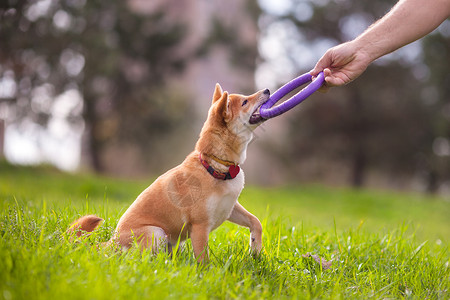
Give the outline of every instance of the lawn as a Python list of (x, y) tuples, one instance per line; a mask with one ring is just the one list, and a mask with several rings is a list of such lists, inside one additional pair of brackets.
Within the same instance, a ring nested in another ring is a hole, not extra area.
[[(196, 265), (189, 242), (186, 248), (171, 255), (165, 253), (153, 254), (132, 249), (127, 252), (97, 249), (97, 244), (108, 240), (120, 216), (134, 199), (152, 180), (120, 180), (84, 174), (65, 174), (48, 167), (15, 167), (0, 162), (0, 299), (192, 299), (231, 298), (252, 299), (289, 298), (312, 299), (385, 298), (450, 299), (450, 203), (448, 198), (430, 197), (419, 194), (369, 190), (357, 190), (300, 184), (293, 186), (270, 188), (251, 186), (245, 188), (239, 201), (260, 219), (263, 225), (263, 254), (256, 259), (249, 256), (249, 230), (227, 222), (210, 235), (210, 266)], [(88, 213), (94, 213), (105, 219), (105, 223), (83, 243), (72, 243), (62, 234), (75, 218)], [(332, 262), (329, 269), (317, 262), (312, 255)]]

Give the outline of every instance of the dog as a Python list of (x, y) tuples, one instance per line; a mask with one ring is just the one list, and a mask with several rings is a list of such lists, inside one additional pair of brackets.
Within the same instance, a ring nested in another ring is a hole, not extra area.
[[(148, 248), (155, 252), (163, 248), (170, 250), (179, 241), (183, 242), (190, 237), (196, 261), (205, 263), (209, 261), (208, 250), (208, 234), (227, 220), (250, 229), (250, 246), (252, 254), (259, 255), (262, 248), (262, 226), (258, 218), (249, 212), (237, 201), (244, 186), (244, 174), (240, 167), (246, 159), (247, 148), (253, 137), (253, 130), (265, 121), (259, 115), (259, 107), (269, 99), (270, 92), (266, 89), (249, 96), (228, 93), (223, 91), (220, 85), (216, 84), (210, 109), (193, 152), (188, 155), (182, 163), (159, 177), (147, 188), (142, 192), (121, 217), (111, 239), (106, 244), (117, 244), (123, 249), (129, 249), (135, 239), (141, 248)], [(94, 215), (87, 215), (73, 222), (67, 232), (80, 236), (85, 232), (92, 232), (104, 220)]]

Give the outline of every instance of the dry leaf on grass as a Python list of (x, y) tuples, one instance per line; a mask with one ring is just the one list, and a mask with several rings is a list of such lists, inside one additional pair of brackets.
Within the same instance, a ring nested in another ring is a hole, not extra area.
[(317, 263), (322, 265), (322, 269), (325, 270), (330, 269), (332, 264), (332, 260), (330, 261), (326, 261), (326, 260), (322, 258), (317, 255), (312, 255), (312, 254), (308, 252), (308, 253), (301, 255), (305, 258), (312, 257)]

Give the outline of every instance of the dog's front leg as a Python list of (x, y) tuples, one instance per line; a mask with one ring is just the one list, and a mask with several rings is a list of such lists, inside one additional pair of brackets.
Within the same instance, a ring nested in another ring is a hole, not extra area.
[(247, 227), (250, 229), (250, 244), (253, 255), (259, 255), (262, 248), (262, 226), (259, 219), (245, 209), (241, 204), (237, 202), (234, 207), (230, 216), (228, 220), (239, 225)]
[(190, 236), (193, 248), (194, 254), (198, 262), (203, 263), (209, 263), (208, 248), (208, 242), (209, 232), (208, 227), (204, 224), (196, 224), (191, 227)]

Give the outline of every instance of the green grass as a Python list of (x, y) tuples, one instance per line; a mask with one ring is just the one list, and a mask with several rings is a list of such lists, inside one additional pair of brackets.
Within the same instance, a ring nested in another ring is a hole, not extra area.
[[(449, 239), (450, 235), (450, 203), (446, 199), (421, 195), (304, 185), (276, 188), (246, 187), (239, 201), (262, 220), (264, 249), (260, 258), (254, 259), (249, 254), (249, 230), (227, 222), (210, 235), (211, 264), (207, 267), (196, 265), (189, 242), (185, 250), (170, 256), (164, 252), (154, 255), (146, 251), (113, 252), (107, 249), (97, 250), (96, 245), (109, 239), (118, 219), (133, 200), (151, 181), (128, 181), (84, 175), (67, 175), (48, 168), (19, 168), (0, 162), (0, 299), (188, 299), (227, 299), (231, 298), (252, 299), (290, 298), (311, 299), (385, 298), (450, 299)], [(94, 213), (105, 219), (105, 223), (83, 243), (71, 243), (62, 234), (74, 219), (88, 213)], [(331, 269), (325, 270), (310, 257), (303, 257), (307, 252), (333, 261)]]

